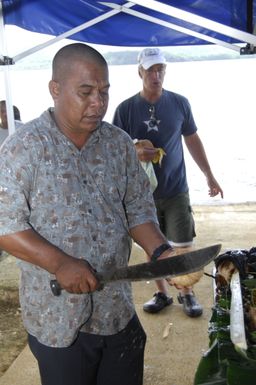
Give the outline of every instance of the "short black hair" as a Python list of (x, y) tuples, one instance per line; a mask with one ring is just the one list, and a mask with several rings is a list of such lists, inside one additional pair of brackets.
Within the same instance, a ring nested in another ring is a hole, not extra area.
[[(20, 112), (17, 106), (13, 105), (13, 109), (14, 117), (15, 120), (21, 120)], [(0, 103), (0, 105), (4, 104), (6, 109), (6, 100), (1, 100)]]
[(14, 117), (15, 120), (21, 120), (20, 112), (18, 108), (16, 107), (18, 106), (13, 105)]
[(107, 63), (105, 59), (97, 50), (90, 46), (86, 44), (82, 43), (75, 43), (64, 46), (60, 49), (55, 55), (52, 62), (52, 80), (58, 81), (60, 76), (63, 76), (64, 71), (68, 70), (70, 68), (70, 64), (74, 61), (84, 59), (82, 60), (93, 61), (103, 66), (108, 67)]

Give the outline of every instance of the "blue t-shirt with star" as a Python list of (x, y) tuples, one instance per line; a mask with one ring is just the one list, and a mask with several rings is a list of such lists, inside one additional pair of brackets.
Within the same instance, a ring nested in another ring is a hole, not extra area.
[(166, 154), (163, 158), (161, 165), (154, 165), (155, 172), (158, 182), (158, 186), (153, 194), (155, 199), (171, 198), (179, 193), (187, 192), (188, 188), (182, 141), (182, 136), (188, 136), (194, 134), (197, 130), (189, 102), (185, 97), (171, 91), (163, 90), (161, 96), (156, 103), (151, 104), (141, 97), (139, 93), (123, 101), (116, 109), (112, 123), (121, 128), (129, 134), (132, 139), (147, 139), (151, 141), (155, 147), (159, 147), (163, 148)]

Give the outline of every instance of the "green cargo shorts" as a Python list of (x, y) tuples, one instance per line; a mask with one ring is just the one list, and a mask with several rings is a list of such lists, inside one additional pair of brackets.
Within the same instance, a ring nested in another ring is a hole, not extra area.
[(174, 197), (166, 199), (161, 199), (155, 200), (155, 206), (156, 204), (158, 218), (161, 230), (172, 244), (175, 246), (184, 247), (189, 246), (193, 243), (193, 239), (196, 235), (195, 230), (195, 226), (192, 209), (190, 203), (189, 193), (179, 193)]

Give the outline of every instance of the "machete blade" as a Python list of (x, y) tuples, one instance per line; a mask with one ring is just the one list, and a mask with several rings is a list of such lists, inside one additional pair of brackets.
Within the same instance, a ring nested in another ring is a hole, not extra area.
[(152, 280), (182, 275), (194, 272), (200, 270), (214, 259), (219, 253), (221, 248), (221, 244), (218, 244), (188, 252), (179, 255), (156, 261), (143, 263), (117, 269), (112, 272), (96, 273), (97, 277), (102, 284), (122, 280), (135, 281)]
[[(102, 273), (98, 272), (95, 274), (101, 285), (102, 288), (105, 283), (118, 281), (122, 280), (127, 281), (135, 281), (152, 280), (182, 275), (198, 271), (211, 262), (219, 253), (221, 248), (221, 244), (218, 244), (188, 252), (153, 262), (147, 262), (129, 266)], [(57, 280), (51, 280), (50, 283), (51, 289), (54, 295), (59, 296), (62, 290)]]

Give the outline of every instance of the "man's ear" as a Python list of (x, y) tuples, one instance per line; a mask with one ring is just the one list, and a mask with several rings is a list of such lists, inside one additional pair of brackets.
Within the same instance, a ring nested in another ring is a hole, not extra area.
[(53, 99), (56, 99), (59, 95), (59, 83), (53, 80), (52, 79), (49, 83), (49, 90), (51, 95)]
[(141, 71), (141, 67), (139, 65), (138, 69), (138, 73), (140, 77), (141, 78), (142, 78)]

